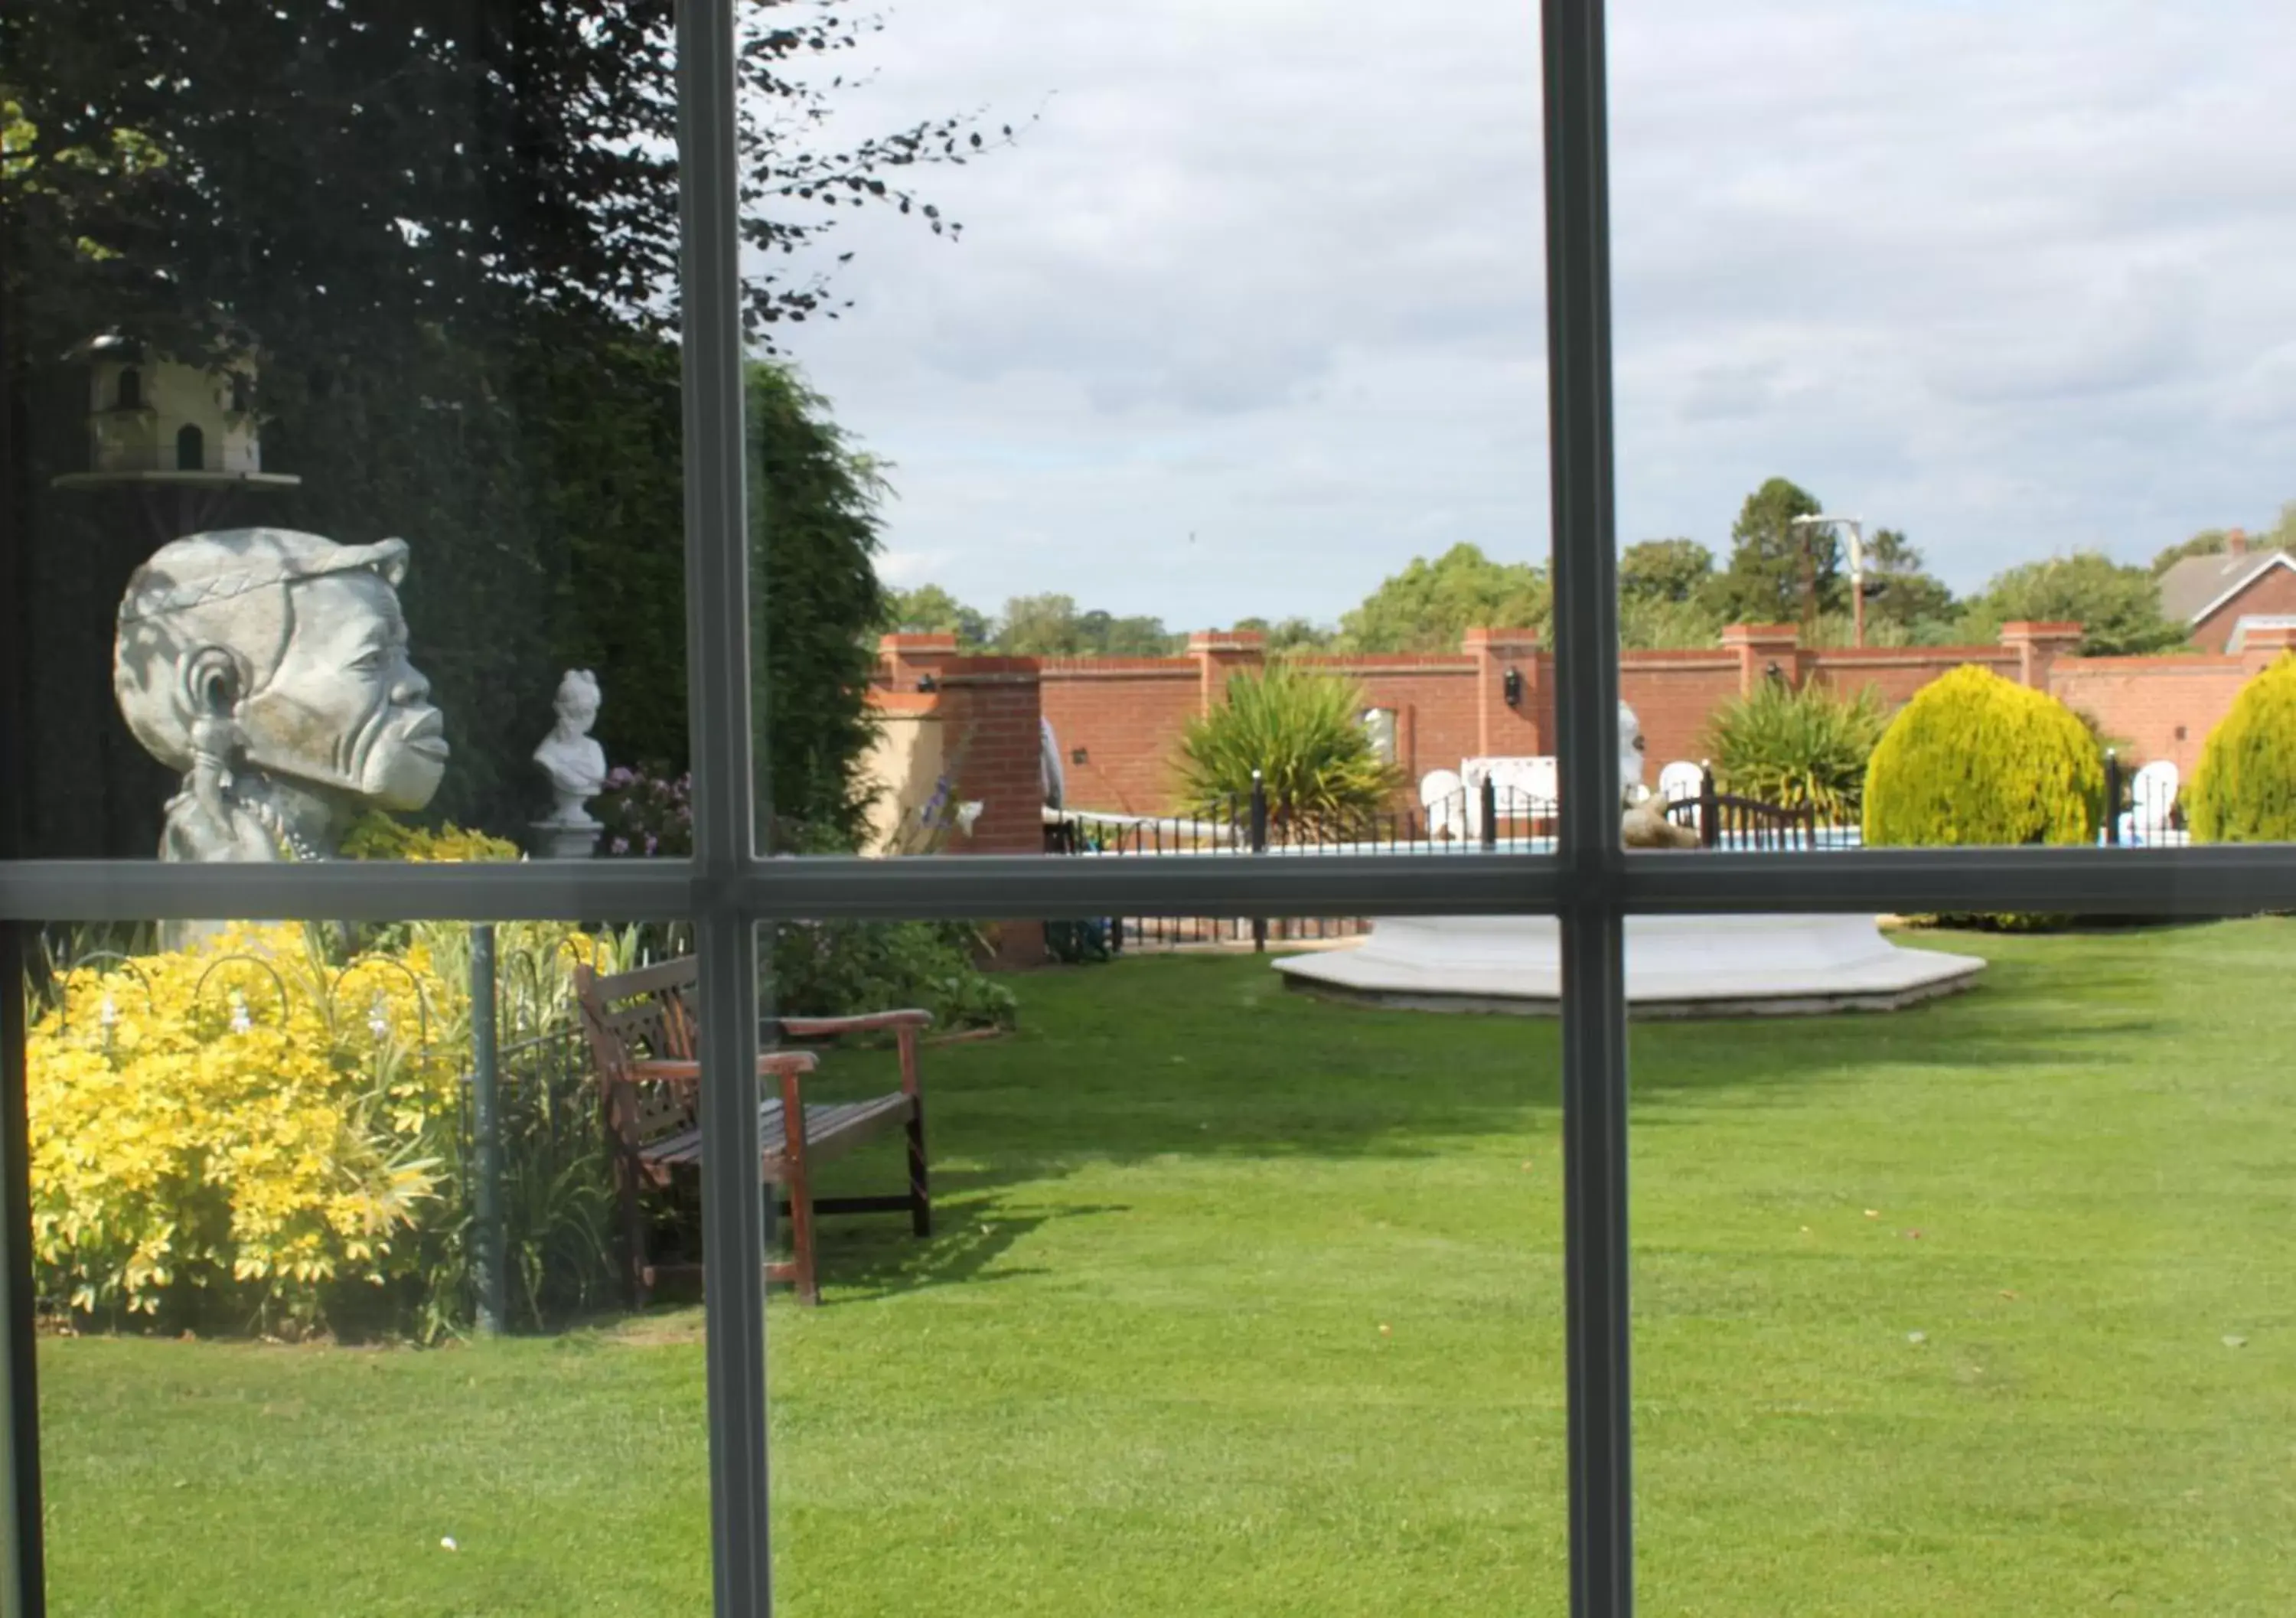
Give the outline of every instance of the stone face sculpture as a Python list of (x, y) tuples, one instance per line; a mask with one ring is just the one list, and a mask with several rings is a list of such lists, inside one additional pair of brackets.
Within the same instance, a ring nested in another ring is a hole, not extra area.
[(1700, 847), (1701, 838), (1697, 829), (1677, 823), (1664, 814), (1663, 806), (1652, 800), (1643, 782), (1647, 743), (1633, 710), (1622, 701), (1619, 703), (1620, 778), (1622, 807), (1621, 836), (1624, 846), (1630, 849), (1684, 849)]
[(593, 829), (600, 825), (587, 814), (586, 802), (603, 790), (608, 770), (602, 746), (589, 735), (601, 705), (600, 689), (594, 675), (589, 670), (568, 670), (562, 679), (554, 704), (558, 721), (532, 755), (549, 778), (555, 797), (552, 816), (539, 824), (545, 826)]
[(449, 755), (439, 710), (428, 701), (429, 684), (408, 661), (407, 633), (397, 594), (409, 554), (402, 539), (352, 546), (296, 530), (255, 528), (193, 534), (165, 545), (133, 575), (119, 612), (114, 664), (115, 698), (134, 735), (156, 759), (184, 774), (182, 789), (168, 806), (160, 854), (165, 860), (258, 862), (329, 858), (348, 825), (367, 808), (419, 810), (436, 794)]

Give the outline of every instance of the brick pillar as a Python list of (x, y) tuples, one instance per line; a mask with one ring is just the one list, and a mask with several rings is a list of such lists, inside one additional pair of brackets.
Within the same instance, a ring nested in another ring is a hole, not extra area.
[(2012, 620), (2002, 625), (1999, 640), (2004, 647), (2018, 654), (2020, 683), (2031, 689), (2047, 690), (2050, 667), (2058, 658), (2070, 656), (2077, 653), (2083, 632), (2080, 623), (2066, 621)]
[[(951, 724), (950, 746), (957, 752), (954, 795), (958, 803), (979, 802), (982, 807), (969, 835), (953, 835), (948, 850), (955, 854), (1043, 855), (1045, 833), (1041, 754), (1041, 691), (1039, 664), (1032, 658), (982, 658), (948, 659), (939, 676)], [(1037, 965), (1046, 958), (1042, 923), (1037, 919), (997, 922), (997, 965), (1011, 966)]]
[(1240, 672), (1259, 672), (1265, 661), (1266, 637), (1258, 631), (1199, 631), (1190, 633), (1188, 653), (1197, 662), (1200, 678), (1200, 710), (1208, 713), (1224, 702), (1228, 681)]
[(2262, 671), (2285, 653), (2296, 649), (2296, 625), (2284, 624), (2251, 625), (2243, 635), (2242, 664), (2244, 672), (2251, 675)]
[(880, 641), (880, 666), (893, 692), (914, 692), (922, 688), (919, 682), (929, 679), (937, 682), (942, 668), (956, 656), (956, 637), (944, 633), (902, 633), (882, 635)]
[[(1546, 752), (1541, 718), (1546, 671), (1536, 631), (1518, 628), (1471, 628), (1465, 630), (1462, 650), (1474, 663), (1477, 722), (1477, 752), (1479, 756), (1535, 756)], [(1519, 678), (1515, 703), (1507, 702), (1507, 675), (1511, 669)]]
[(1724, 649), (1734, 652), (1739, 659), (1740, 695), (1751, 695), (1767, 677), (1770, 668), (1775, 664), (1783, 678), (1798, 688), (1800, 682), (1800, 660), (1798, 627), (1789, 624), (1735, 624), (1724, 628), (1721, 637)]

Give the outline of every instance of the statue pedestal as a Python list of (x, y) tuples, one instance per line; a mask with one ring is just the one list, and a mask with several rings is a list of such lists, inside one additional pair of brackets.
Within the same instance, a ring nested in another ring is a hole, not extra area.
[(532, 822), (533, 844), (532, 851), (535, 858), (554, 859), (586, 859), (594, 857), (604, 827), (602, 823), (571, 824), (554, 821)]

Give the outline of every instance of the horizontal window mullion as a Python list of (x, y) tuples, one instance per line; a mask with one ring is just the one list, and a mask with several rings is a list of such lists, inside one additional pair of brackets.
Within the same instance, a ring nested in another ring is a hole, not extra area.
[(1200, 856), (1090, 858), (981, 856), (896, 859), (775, 859), (750, 862), (742, 877), (701, 891), (687, 863), (605, 860), (451, 865), (369, 863), (203, 866), (149, 862), (23, 862), (0, 865), (0, 920), (90, 921), (230, 917), (279, 919), (668, 919), (733, 905), (759, 918), (1240, 916), (1539, 914), (1586, 903), (1641, 913), (2016, 911), (2176, 916), (2229, 915), (2296, 908), (2296, 847), (2248, 846), (2174, 849), (1874, 850), (1792, 855), (1642, 853), (1565, 865), (1550, 858), (1501, 854), (1313, 858)]
[(1095, 858), (989, 856), (883, 859), (846, 858), (769, 860), (754, 865), (741, 889), (740, 904), (758, 918), (979, 918), (1088, 919), (1105, 916), (1268, 916), (1531, 914), (1554, 911), (1564, 891), (1562, 869), (1552, 858), (1479, 854), (1414, 857), (1156, 856)]
[(2227, 845), (2175, 849), (1897, 849), (1780, 856), (1692, 853), (1635, 855), (1594, 883), (1589, 896), (1637, 913), (1818, 912), (1854, 913), (2042, 912), (2082, 915), (2226, 916), (2296, 908), (2296, 846)]
[(203, 866), (158, 862), (37, 861), (0, 863), (0, 919), (44, 922), (234, 919), (373, 921), (553, 919), (619, 921), (670, 919), (691, 914), (696, 899), (693, 868), (684, 861), (599, 860), (488, 864), (434, 864), (344, 861), (305, 864)]

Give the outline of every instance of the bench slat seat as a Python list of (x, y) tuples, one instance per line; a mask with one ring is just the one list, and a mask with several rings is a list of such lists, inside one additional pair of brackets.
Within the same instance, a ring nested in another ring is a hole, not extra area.
[[(760, 1179), (765, 1187), (786, 1189), (786, 1202), (768, 1194), (765, 1205), (770, 1245), (771, 1215), (785, 1209), (791, 1220), (791, 1258), (766, 1267), (768, 1281), (791, 1280), (806, 1304), (819, 1302), (812, 1231), (815, 1214), (907, 1210), (916, 1236), (931, 1234), (918, 1045), (931, 1014), (906, 1009), (850, 1016), (782, 1018), (766, 1031), (769, 1036), (824, 1041), (859, 1032), (890, 1031), (896, 1037), (901, 1077), (899, 1090), (833, 1104), (802, 1101), (802, 1080), (818, 1064), (810, 1050), (774, 1049), (758, 1053)], [(693, 1006), (699, 970), (690, 957), (621, 973), (601, 975), (586, 966), (576, 968), (577, 996), (601, 1091), (601, 1109), (621, 1204), (632, 1303), (643, 1304), (658, 1277), (648, 1260), (638, 1195), (640, 1183), (666, 1184), (676, 1172), (699, 1170), (703, 1153), (696, 1108), (701, 1074)], [(900, 1195), (816, 1199), (809, 1186), (812, 1168), (898, 1128), (907, 1134), (908, 1187)]]

